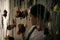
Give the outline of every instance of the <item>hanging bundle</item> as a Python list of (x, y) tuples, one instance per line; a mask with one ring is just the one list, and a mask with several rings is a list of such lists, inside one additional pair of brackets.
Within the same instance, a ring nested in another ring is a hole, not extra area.
[(6, 17), (7, 15), (7, 10), (4, 10), (4, 12), (3, 16)]
[(9, 30), (13, 29), (16, 25), (8, 25), (7, 28), (7, 30)]
[(26, 12), (22, 11), (22, 18), (25, 18), (25, 14), (24, 13)]
[(25, 32), (25, 28), (23, 24), (19, 24), (18, 27), (19, 29), (17, 34), (24, 33)]
[(21, 17), (24, 18), (28, 16), (28, 14), (27, 10), (23, 10), (25, 11), (22, 11), (23, 16)]
[(24, 12), (25, 17), (29, 16), (28, 15), (28, 11), (26, 9)]
[(23, 16), (22, 12), (18, 10), (16, 15), (17, 19), (18, 17), (22, 17)]
[(12, 29), (10, 24), (9, 26), (8, 24), (7, 29), (7, 30), (11, 30)]
[(28, 14), (27, 10), (23, 10), (25, 11), (20, 12), (22, 11), (17, 11), (16, 17), (18, 18), (19, 17), (24, 18), (28, 16)]
[(16, 16), (17, 18), (22, 17), (23, 17), (23, 13), (22, 15), (23, 11), (22, 13), (18, 7), (18, 10), (16, 12)]
[(12, 20), (12, 24), (7, 26), (7, 29), (10, 30), (14, 28), (15, 26), (16, 28), (16, 23), (14, 19)]
[(19, 17), (19, 13), (21, 13), (18, 7), (18, 10), (16, 12), (16, 17), (18, 18)]

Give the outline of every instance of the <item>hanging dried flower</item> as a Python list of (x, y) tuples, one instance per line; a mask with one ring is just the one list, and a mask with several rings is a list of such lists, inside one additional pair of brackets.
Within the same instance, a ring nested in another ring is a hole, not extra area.
[(19, 30), (18, 31), (18, 35), (20, 33), (24, 33), (25, 32), (25, 28), (23, 24), (19, 24), (18, 26)]
[(17, 19), (19, 17), (24, 18), (28, 16), (28, 11), (25, 9), (21, 11), (18, 9), (19, 10), (15, 13), (18, 13), (16, 15)]
[(7, 30), (10, 30), (14, 28), (15, 27), (17, 26), (15, 25), (8, 25), (7, 28)]
[(3, 16), (6, 17), (7, 15), (7, 10), (4, 10), (4, 12)]
[(22, 13), (22, 18), (24, 18), (28, 16), (28, 14), (27, 10), (23, 10)]
[(11, 25), (8, 25), (7, 28), (7, 30), (11, 30)]

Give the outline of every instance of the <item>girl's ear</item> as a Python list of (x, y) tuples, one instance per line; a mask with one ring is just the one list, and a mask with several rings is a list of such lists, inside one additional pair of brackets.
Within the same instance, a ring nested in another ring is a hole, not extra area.
[(36, 27), (38, 31), (41, 31), (42, 29), (42, 25), (41, 24), (37, 24)]

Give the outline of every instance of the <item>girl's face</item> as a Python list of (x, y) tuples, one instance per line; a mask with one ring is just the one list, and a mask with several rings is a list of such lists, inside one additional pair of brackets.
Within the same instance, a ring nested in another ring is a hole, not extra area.
[(30, 18), (32, 25), (35, 25), (36, 23), (36, 18), (31, 14), (30, 13)]
[(42, 26), (39, 22), (37, 25), (37, 18), (35, 17), (31, 14), (30, 13), (30, 18), (32, 25), (36, 25), (36, 29), (39, 31), (42, 30)]

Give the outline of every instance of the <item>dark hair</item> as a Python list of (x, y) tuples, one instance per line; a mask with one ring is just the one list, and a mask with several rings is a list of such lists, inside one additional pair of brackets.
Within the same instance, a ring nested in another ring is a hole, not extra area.
[(50, 14), (49, 11), (46, 11), (44, 22), (48, 22), (50, 18)]
[[(34, 5), (30, 10), (30, 13), (35, 17), (41, 16), (39, 17), (41, 17), (40, 21), (41, 19), (42, 21), (44, 17), (45, 7), (43, 5), (39, 4), (36, 4), (38, 5)], [(44, 20), (47, 21), (48, 21), (50, 14), (48, 10), (46, 9), (45, 19)], [(37, 16), (37, 14), (38, 14), (38, 15)]]
[(4, 13), (7, 13), (7, 10), (4, 10)]
[(30, 13), (35, 17), (36, 17), (40, 16), (42, 20), (44, 15), (44, 11), (45, 7), (42, 5), (38, 4), (39, 5), (35, 5), (31, 8)]

